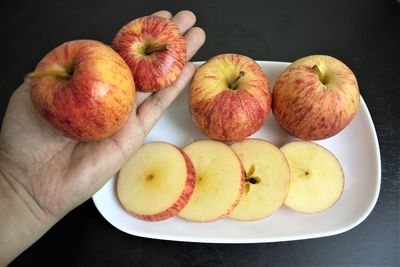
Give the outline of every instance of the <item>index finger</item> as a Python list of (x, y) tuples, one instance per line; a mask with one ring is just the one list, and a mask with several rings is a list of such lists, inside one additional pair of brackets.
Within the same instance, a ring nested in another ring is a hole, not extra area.
[(165, 10), (160, 10), (162, 11), (158, 11), (152, 14), (152, 16), (157, 16), (162, 17), (167, 19), (171, 19), (172, 18), (172, 14), (169, 11)]

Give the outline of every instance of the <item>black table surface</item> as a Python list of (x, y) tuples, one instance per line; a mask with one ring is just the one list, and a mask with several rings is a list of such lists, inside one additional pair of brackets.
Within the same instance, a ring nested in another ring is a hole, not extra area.
[(205, 60), (220, 53), (231, 52), (244, 54), (258, 60), (285, 61), (289, 62), (310, 54), (327, 54), (335, 56), (347, 64), (357, 76), (362, 96), (366, 102), (376, 127), (382, 157), (382, 182), (379, 199), (374, 209), (367, 219), (354, 229), (339, 235), (316, 239), (298, 241), (260, 244), (212, 244), (163, 241), (132, 236), (119, 231), (103, 219), (90, 199), (68, 214), (37, 242), (28, 249), (13, 262), (13, 266), (42, 265), (91, 266), (121, 266), (230, 266), (311, 265), (334, 266), (338, 265), (373, 266), (399, 266), (399, 193), (400, 165), (399, 155), (400, 101), (400, 5), (396, 0), (356, 1), (333, 0), (327, 1), (194, 1), (81, 1), (50, 1), (0, 1), (0, 82), (1, 118), (3, 118), (10, 96), (23, 80), (24, 75), (32, 70), (40, 59), (51, 49), (65, 41), (76, 39), (95, 39), (109, 43), (120, 26), (134, 18), (163, 9), (169, 10), (174, 13), (182, 9), (193, 10), (197, 16), (197, 25), (203, 27), (207, 34), (207, 42), (193, 60)]

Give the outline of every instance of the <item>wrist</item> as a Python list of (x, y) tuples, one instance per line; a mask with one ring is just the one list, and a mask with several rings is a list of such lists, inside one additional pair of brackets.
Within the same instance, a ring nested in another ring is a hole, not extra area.
[(30, 195), (28, 191), (25, 189), (23, 184), (16, 180), (8, 169), (4, 168), (4, 165), (0, 165), (0, 216), (1, 220), (0, 227), (0, 266), (6, 265), (36, 241), (58, 221), (55, 217), (45, 214)]

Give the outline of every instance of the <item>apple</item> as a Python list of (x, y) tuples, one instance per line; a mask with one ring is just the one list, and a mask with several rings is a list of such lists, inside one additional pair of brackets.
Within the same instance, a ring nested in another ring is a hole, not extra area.
[(232, 144), (231, 147), (236, 153), (240, 159), (246, 172), (245, 185), (244, 192), (239, 203), (229, 216), (234, 219), (248, 221), (259, 220), (272, 214), (281, 207), (288, 193), (289, 188), (290, 174), (289, 166), (285, 156), (278, 147), (266, 141), (259, 139), (246, 139)]
[(143, 92), (155, 92), (168, 87), (177, 79), (185, 64), (186, 60), (186, 44), (184, 38), (175, 24), (168, 19), (156, 16), (145, 16), (134, 20), (122, 27), (116, 35), (113, 41), (112, 46), (122, 57), (127, 63), (130, 68), (133, 75), (137, 90)]
[(316, 213), (327, 209), (337, 202), (343, 192), (344, 184), (344, 176), (342, 168), (339, 162), (333, 154), (325, 148), (315, 143), (306, 141), (296, 141), (284, 145), (281, 150), (285, 155), (288, 160), (291, 174), (289, 191), (284, 204), (293, 210), (305, 213)]
[(271, 104), (271, 96), (268, 78), (266, 76), (263, 71), (253, 59), (242, 55), (234, 54), (221, 54), (210, 59), (197, 70), (194, 76), (191, 86), (188, 100), (191, 117), (197, 127), (203, 132), (213, 139), (224, 141), (236, 141), (241, 140), (254, 133), (261, 128), (268, 117)]
[(121, 169), (118, 175), (117, 184), (117, 193), (119, 201), (128, 213), (140, 219), (150, 221), (158, 221), (167, 219), (175, 215), (184, 207), (191, 197), (195, 183), (195, 170), (190, 160), (183, 151), (173, 145), (162, 142), (151, 142), (142, 146), (126, 163)]
[(194, 142), (183, 148), (183, 150), (190, 158), (194, 166), (196, 174), (196, 184), (192, 196), (187, 204), (178, 215), (182, 218), (192, 221), (201, 222), (215, 221), (227, 215), (234, 209), (239, 201), (242, 194), (244, 182), (244, 171), (240, 160), (231, 148), (225, 144), (221, 142), (210, 140), (200, 140)]
[(83, 141), (94, 141), (103, 139), (115, 133), (124, 125), (130, 114), (135, 98), (135, 85), (128, 66), (120, 56), (110, 47), (100, 42), (91, 40), (75, 40), (60, 45), (47, 54), (39, 63), (34, 71), (26, 76), (32, 82), (30, 91), (32, 103), (42, 116), (54, 127), (69, 137)]
[(301, 58), (293, 63), (281, 73), (274, 86), (273, 91), (273, 102), (272, 107), (274, 116), (279, 125), (288, 133), (303, 140), (318, 140), (327, 138), (335, 135), (345, 128), (351, 121), (354, 117), (358, 108), (360, 100), (360, 94), (356, 78), (352, 71), (342, 62), (330, 56), (322, 55), (314, 55)]

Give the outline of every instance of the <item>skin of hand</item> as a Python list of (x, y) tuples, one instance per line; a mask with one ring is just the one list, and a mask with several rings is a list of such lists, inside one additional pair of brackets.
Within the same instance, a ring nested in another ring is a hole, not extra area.
[[(2, 221), (0, 225), (0, 266), (8, 263), (39, 238), (59, 220), (71, 210), (87, 200), (107, 182), (122, 166), (143, 143), (146, 136), (165, 110), (187, 85), (190, 81), (195, 71), (193, 63), (187, 62), (178, 79), (172, 86), (159, 92), (151, 94), (137, 92), (137, 99), (131, 115), (126, 124), (121, 130), (109, 138), (96, 142), (80, 142), (64, 136), (56, 131), (40, 116), (31, 103), (29, 81), (25, 82), (15, 91), (10, 100), (2, 125), (0, 137), (0, 217)], [(205, 33), (201, 28), (193, 27), (197, 18), (191, 11), (181, 11), (174, 16), (169, 11), (160, 11), (152, 14), (170, 19), (176, 24), (184, 36), (187, 47), (187, 61), (195, 54), (205, 41)]]

